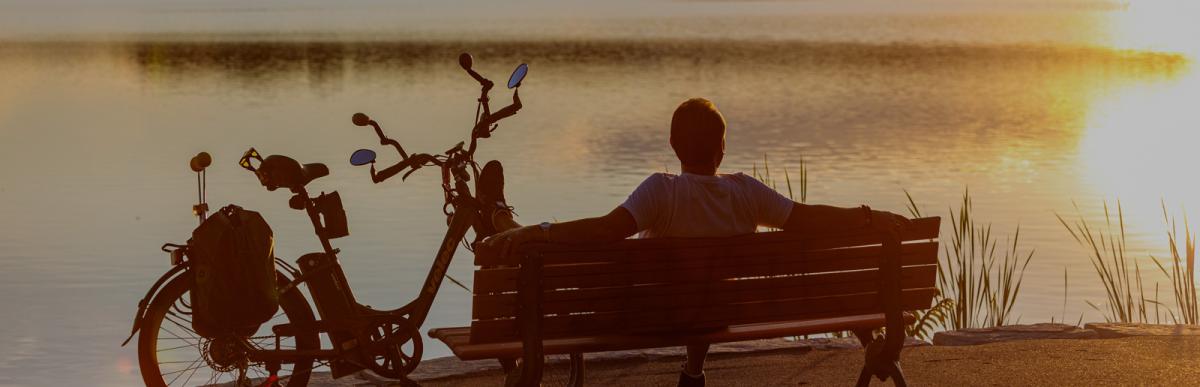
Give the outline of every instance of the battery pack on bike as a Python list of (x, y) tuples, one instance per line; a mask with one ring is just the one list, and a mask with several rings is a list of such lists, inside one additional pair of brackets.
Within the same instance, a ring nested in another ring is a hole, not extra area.
[(279, 297), (275, 282), (273, 231), (260, 214), (230, 204), (209, 216), (193, 232), (187, 251), (195, 283), (190, 292), (193, 330), (206, 337), (242, 336), (254, 333), (261, 324), (271, 319), (278, 310)]

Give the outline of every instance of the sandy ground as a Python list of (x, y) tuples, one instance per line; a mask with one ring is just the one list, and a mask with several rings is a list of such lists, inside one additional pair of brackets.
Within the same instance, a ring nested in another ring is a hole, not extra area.
[[(1200, 337), (1163, 336), (1092, 340), (1033, 340), (958, 347), (917, 347), (904, 349), (901, 360), (910, 385), (920, 386), (939, 385), (951, 386), (974, 385), (1077, 385), (1081, 386), (1110, 385), (1200, 385)], [(710, 355), (707, 365), (707, 386), (836, 386), (853, 385), (862, 362), (862, 350), (805, 350), (786, 349), (752, 354)], [(675, 386), (682, 358), (664, 358), (656, 360), (619, 360), (588, 363), (586, 384), (595, 386)], [(501, 386), (504, 377), (498, 370), (425, 381), (423, 386)], [(548, 369), (543, 386), (565, 385), (567, 370), (566, 365), (554, 365)], [(873, 385), (892, 385), (890, 381), (885, 384), (874, 381)]]

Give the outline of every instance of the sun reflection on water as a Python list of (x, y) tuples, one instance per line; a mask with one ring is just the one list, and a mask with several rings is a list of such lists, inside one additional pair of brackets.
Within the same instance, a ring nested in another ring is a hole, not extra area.
[(1200, 52), (1200, 47), (1195, 38), (1198, 32), (1195, 22), (1196, 15), (1200, 15), (1200, 3), (1186, 0), (1135, 1), (1118, 11), (1114, 11), (1106, 14), (1109, 44), (1114, 48), (1183, 53), (1194, 59)]
[[(1179, 70), (1147, 74), (1118, 85), (1097, 95), (1088, 110), (1079, 149), (1079, 164), (1082, 181), (1099, 196), (1120, 199), (1125, 208), (1125, 217), (1133, 232), (1153, 236), (1153, 242), (1164, 232), (1161, 205), (1165, 203), (1169, 210), (1175, 211), (1182, 205), (1195, 204), (1200, 196), (1200, 183), (1194, 177), (1196, 163), (1195, 150), (1200, 141), (1200, 118), (1195, 113), (1195, 101), (1200, 100), (1200, 78), (1191, 66), (1200, 53), (1195, 37), (1199, 31), (1192, 21), (1200, 7), (1193, 3), (1166, 1), (1162, 2), (1133, 2), (1126, 9), (1108, 14), (1110, 44), (1113, 48), (1178, 54), (1186, 63)], [(1166, 247), (1154, 242), (1147, 249), (1155, 251)]]

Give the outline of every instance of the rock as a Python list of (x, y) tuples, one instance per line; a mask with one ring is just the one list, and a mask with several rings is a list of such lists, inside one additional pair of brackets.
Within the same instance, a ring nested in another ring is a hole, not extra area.
[(968, 329), (953, 331), (939, 332), (934, 335), (933, 346), (952, 346), (975, 345), (1006, 341), (1038, 339), (1087, 339), (1100, 338), (1096, 331), (1071, 325), (1051, 323), (1040, 323), (1025, 325), (1014, 325), (990, 328)]
[[(798, 351), (802, 352), (816, 350), (862, 349), (858, 341), (855, 337), (843, 338), (797, 338), (770, 339), (714, 344), (710, 347), (709, 354), (739, 354), (769, 351)], [(463, 361), (451, 356), (422, 361), (418, 367), (410, 376), (415, 380), (422, 381), (495, 369), (499, 369), (499, 363), (494, 360)], [(683, 358), (686, 350), (682, 347), (664, 347), (647, 349), (593, 353), (585, 354), (585, 360), (590, 363), (597, 362), (636, 359), (651, 361), (674, 357)], [(564, 363), (570, 360), (567, 355), (551, 355), (546, 360), (548, 364)], [(906, 347), (931, 345), (930, 343), (909, 337), (905, 344)]]
[(1097, 332), (1100, 338), (1116, 338), (1134, 336), (1193, 336), (1200, 335), (1200, 325), (1180, 325), (1158, 324), (1120, 323), (1087, 323), (1084, 328), (1093, 330)]

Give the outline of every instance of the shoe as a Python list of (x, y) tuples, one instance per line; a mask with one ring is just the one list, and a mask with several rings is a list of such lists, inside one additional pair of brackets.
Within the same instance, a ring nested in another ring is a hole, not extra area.
[(682, 371), (680, 373), (679, 380), (677, 386), (680, 387), (703, 387), (705, 384), (705, 377), (702, 372), (700, 376), (696, 377), (691, 376)]
[(498, 160), (493, 160), (486, 163), (482, 169), (476, 184), (476, 193), (481, 202), (485, 204), (493, 204), (497, 202), (505, 203), (504, 194), (504, 183), (505, 185), (504, 173), (502, 164)]
[(512, 207), (508, 206), (504, 194), (504, 177), (503, 166), (499, 161), (493, 160), (484, 165), (476, 182), (476, 196), (480, 206), (480, 217), (475, 228), (477, 242), (496, 233), (497, 229), (493, 223), (494, 215), (500, 211), (512, 212)]

